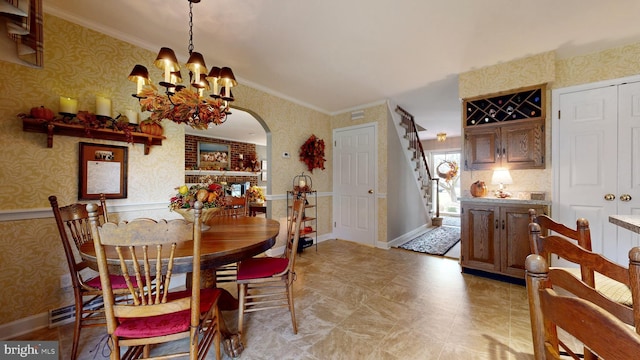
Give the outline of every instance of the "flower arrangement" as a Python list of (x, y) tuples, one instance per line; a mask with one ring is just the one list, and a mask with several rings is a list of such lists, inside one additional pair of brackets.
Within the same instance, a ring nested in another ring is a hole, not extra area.
[(223, 198), (223, 187), (219, 184), (214, 182), (210, 176), (206, 176), (201, 179), (201, 183), (192, 185), (191, 186), (183, 185), (176, 188), (177, 194), (171, 197), (169, 207), (171, 210), (186, 209), (191, 209), (196, 200), (203, 202), (204, 209), (211, 208), (216, 208), (221, 206), (221, 202)]
[(151, 111), (150, 120), (158, 123), (165, 118), (177, 123), (185, 123), (196, 129), (207, 129), (210, 123), (218, 125), (224, 122), (227, 114), (222, 99), (202, 99), (197, 92), (187, 88), (183, 88), (171, 95), (171, 100), (165, 93), (159, 93), (154, 85), (149, 85), (144, 88), (140, 95), (141, 111)]
[(264, 196), (263, 189), (257, 186), (253, 186), (247, 190), (249, 201), (250, 202), (256, 203), (260, 203), (264, 202), (265, 198)]

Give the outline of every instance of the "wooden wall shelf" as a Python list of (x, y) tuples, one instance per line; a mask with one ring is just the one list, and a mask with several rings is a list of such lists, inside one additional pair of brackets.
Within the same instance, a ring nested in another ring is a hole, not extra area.
[[(52, 149), (53, 143), (53, 136), (58, 135), (108, 140), (114, 141), (127, 142), (125, 132), (111, 129), (91, 129), (88, 135), (84, 125), (59, 123), (55, 122), (49, 123), (37, 119), (23, 118), (23, 131), (28, 132), (47, 133), (47, 147)], [(162, 146), (162, 140), (167, 138), (163, 136), (152, 135), (139, 132), (132, 132), (133, 143), (137, 143), (144, 144), (144, 154), (148, 156), (151, 146), (155, 145)]]

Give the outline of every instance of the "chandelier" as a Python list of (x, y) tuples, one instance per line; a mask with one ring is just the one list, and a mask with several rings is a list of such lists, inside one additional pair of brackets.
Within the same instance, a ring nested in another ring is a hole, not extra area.
[(436, 134), (437, 140), (439, 142), (444, 142), (446, 139), (447, 134), (443, 132)]
[[(212, 125), (223, 124), (230, 113), (229, 103), (235, 100), (230, 89), (238, 84), (230, 67), (213, 67), (207, 74), (207, 68), (202, 54), (194, 51), (193, 40), (193, 3), (199, 3), (201, 0), (189, 0), (189, 44), (188, 48), (189, 56), (186, 67), (189, 71), (189, 88), (178, 84), (182, 83), (182, 76), (180, 72), (180, 66), (173, 50), (166, 47), (161, 48), (153, 65), (164, 71), (164, 79), (158, 84), (164, 88), (164, 92), (160, 92), (157, 87), (150, 83), (148, 70), (144, 65), (136, 64), (127, 79), (137, 83), (137, 92), (131, 96), (138, 98), (142, 110), (151, 112), (150, 119), (158, 123), (163, 119), (168, 119), (176, 123), (184, 123), (196, 129), (205, 129)], [(210, 90), (211, 99), (204, 97), (204, 92)]]

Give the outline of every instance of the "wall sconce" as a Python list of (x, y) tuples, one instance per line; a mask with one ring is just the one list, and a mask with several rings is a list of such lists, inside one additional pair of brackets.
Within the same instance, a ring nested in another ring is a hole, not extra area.
[(491, 182), (495, 185), (499, 183), (499, 189), (495, 193), (496, 197), (502, 198), (506, 198), (511, 197), (510, 193), (505, 191), (504, 185), (513, 184), (513, 181), (508, 169), (495, 169), (493, 173)]
[(440, 142), (444, 142), (446, 140), (446, 136), (447, 134), (443, 132), (436, 134), (437, 138), (437, 141)]

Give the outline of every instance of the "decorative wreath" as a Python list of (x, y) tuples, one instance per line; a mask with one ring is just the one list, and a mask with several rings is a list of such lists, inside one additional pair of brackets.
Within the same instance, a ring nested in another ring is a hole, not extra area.
[(314, 168), (319, 168), (323, 170), (325, 169), (324, 164), (325, 160), (324, 155), (325, 145), (323, 139), (318, 139), (315, 135), (311, 135), (301, 147), (299, 155), (301, 160), (306, 164), (309, 171), (312, 172)]
[[(446, 182), (450, 182), (451, 180), (455, 179), (458, 174), (459, 167), (457, 163), (454, 161), (450, 161), (444, 160), (437, 166), (436, 171), (437, 175), (441, 178), (445, 180)], [(443, 172), (439, 169), (446, 164), (448, 168), (447, 172)]]

